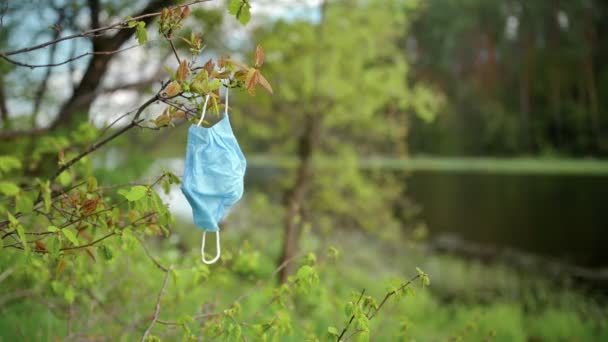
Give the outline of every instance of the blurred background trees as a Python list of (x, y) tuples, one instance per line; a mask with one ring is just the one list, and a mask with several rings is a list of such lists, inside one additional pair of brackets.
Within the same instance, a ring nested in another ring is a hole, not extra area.
[(607, 154), (605, 120), (607, 72), (605, 63), (606, 53), (607, 7), (603, 1), (437, 1), (424, 2), (415, 22), (407, 47), (411, 54), (415, 79), (430, 82), (450, 99), (444, 115), (439, 116), (436, 124), (429, 126), (418, 120), (413, 121), (410, 147), (416, 152), (447, 155), (531, 155), (598, 156)]
[[(24, 0), (0, 2), (0, 317), (0, 340), (312, 340), (498, 340), (503, 341), (606, 340), (606, 268), (604, 190), (608, 186), (605, 132), (606, 85), (605, 47), (608, 7), (600, 1), (367, 0), (195, 1), (186, 10), (182, 1), (59, 0), (46, 2)], [(200, 231), (193, 227), (190, 210), (179, 190), (188, 126), (201, 113), (201, 96), (212, 94), (208, 117), (220, 118), (226, 75), (232, 77), (230, 111), (234, 131), (248, 160), (245, 195), (222, 226), (222, 260), (210, 267), (200, 263)], [(82, 32), (89, 34), (31, 51), (7, 53)]]

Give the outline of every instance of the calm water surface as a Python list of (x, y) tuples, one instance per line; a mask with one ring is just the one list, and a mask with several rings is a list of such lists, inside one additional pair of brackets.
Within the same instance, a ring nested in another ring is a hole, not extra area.
[(608, 176), (546, 175), (521, 175), (437, 172), (415, 172), (408, 178), (409, 195), (424, 208), (422, 215), (429, 227), (431, 234), (444, 233), (456, 234), (467, 240), (502, 247), (512, 247), (529, 252), (562, 259), (576, 264), (588, 266), (608, 266)]

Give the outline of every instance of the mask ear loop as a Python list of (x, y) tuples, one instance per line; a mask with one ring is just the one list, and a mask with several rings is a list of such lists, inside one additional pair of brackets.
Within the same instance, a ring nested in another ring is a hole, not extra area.
[(218, 230), (216, 233), (216, 251), (217, 249), (216, 255), (213, 259), (209, 260), (208, 261), (205, 257), (205, 251), (204, 253), (205, 247), (206, 235), (207, 231), (205, 229), (202, 234), (201, 252), (202, 260), (205, 264), (212, 264), (218, 261), (220, 257), (221, 253), (220, 246), (220, 233)]
[(197, 125), (198, 126), (200, 126), (202, 123), (204, 119), (206, 112), (208, 102), (209, 98), (210, 95), (208, 94), (207, 93), (204, 104), (202, 111), (201, 117)]
[[(212, 259), (208, 261), (205, 257), (205, 253), (206, 235), (207, 231), (205, 229), (202, 234), (201, 251), (201, 258), (204, 263), (209, 265), (214, 263), (218, 261), (221, 255), (220, 233), (219, 229), (216, 233), (216, 256)], [(201, 119), (199, 120), (198, 127), (204, 119), (205, 114), (209, 97), (209, 93), (206, 97), (205, 102), (201, 116)], [(228, 89), (226, 93), (225, 107), (226, 105), (225, 113), (227, 116), (228, 110)]]
[(230, 88), (229, 83), (230, 85), (230, 80), (228, 80), (228, 84), (226, 86), (225, 103), (225, 116), (229, 115), (228, 114), (228, 108), (229, 92)]

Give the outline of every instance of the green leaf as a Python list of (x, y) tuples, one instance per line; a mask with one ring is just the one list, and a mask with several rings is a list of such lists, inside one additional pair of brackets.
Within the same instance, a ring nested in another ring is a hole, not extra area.
[(134, 21), (131, 16), (127, 16), (125, 19), (127, 20), (127, 24), (129, 28), (131, 28), (135, 27), (138, 23), (135, 19)]
[(355, 304), (352, 302), (348, 302), (345, 307), (345, 313), (348, 318), (349, 318), (354, 314), (355, 310)]
[(338, 331), (336, 327), (331, 326), (327, 328), (328, 333), (333, 336), (339, 336), (339, 335)]
[(87, 189), (90, 193), (91, 192), (97, 189), (98, 185), (97, 179), (93, 176), (89, 176), (87, 179)]
[(148, 188), (145, 186), (138, 185), (133, 187), (129, 190), (128, 191), (124, 189), (119, 190), (118, 193), (126, 198), (129, 202), (133, 202), (138, 200), (144, 197), (147, 193)]
[(16, 158), (11, 156), (0, 156), (0, 171), (1, 173), (5, 173), (10, 171), (14, 169), (21, 169), (22, 165), (19, 159)]
[(47, 247), (50, 254), (53, 258), (58, 258), (60, 257), (61, 249), (60, 242), (58, 238), (53, 238), (48, 244), (47, 242)]
[(23, 246), (26, 253), (29, 254), (30, 250), (29, 246), (27, 243), (26, 237), (23, 226), (19, 224), (18, 226), (17, 224), (16, 230)]
[(79, 242), (77, 238), (75, 233), (71, 230), (67, 228), (65, 228), (61, 230), (63, 234), (70, 242), (76, 246), (79, 246)]
[(74, 302), (75, 296), (75, 292), (72, 286), (70, 284), (66, 289), (64, 293), (64, 297), (67, 302), (71, 304), (72, 303)]
[(69, 185), (70, 185), (72, 178), (70, 172), (66, 171), (64, 171), (58, 176), (58, 180), (61, 185), (65, 187)]
[(59, 230), (59, 228), (55, 226), (50, 225), (52, 226), (47, 227), (47, 231), (52, 232), (58, 232)]
[(178, 176), (177, 176), (173, 173), (169, 171), (164, 171), (164, 175), (168, 178), (171, 184), (181, 184), (181, 181)]
[(237, 15), (242, 5), (242, 0), (230, 0), (228, 4), (228, 9), (229, 13), (235, 16)]
[(145, 28), (145, 22), (141, 21), (137, 24), (136, 31), (136, 37), (138, 41), (139, 44), (142, 45), (146, 43), (147, 39), (147, 32)]
[(32, 195), (33, 194), (29, 194), (25, 193), (27, 194), (19, 194), (16, 198), (16, 210), (22, 213), (22, 214), (26, 214), (31, 213), (33, 209), (34, 199)]
[(8, 219), (10, 224), (15, 226), (18, 225), (19, 225), (19, 221), (9, 212), (7, 213), (8, 215)]
[(0, 184), (0, 193), (2, 193), (7, 196), (14, 196), (18, 194), (20, 190), (20, 188), (14, 183), (5, 181), (1, 181)]
[(250, 6), (248, 2), (241, 0), (230, 0), (228, 4), (228, 9), (229, 13), (235, 16), (239, 21), (242, 25), (246, 25), (250, 20), (251, 17)]
[(113, 258), (113, 254), (112, 250), (109, 246), (105, 245), (101, 245), (98, 249), (98, 254), (102, 256), (104, 259), (109, 261), (110, 260)]
[(242, 7), (240, 12), (238, 16), (237, 17), (239, 21), (242, 25), (245, 25), (250, 21), (251, 17), (250, 7), (248, 4), (244, 4)]
[(42, 195), (45, 211), (47, 214), (50, 210), (51, 206), (51, 198), (50, 181), (46, 180), (48, 181), (43, 182), (39, 180), (37, 180), (38, 183), (40, 187), (40, 191)]

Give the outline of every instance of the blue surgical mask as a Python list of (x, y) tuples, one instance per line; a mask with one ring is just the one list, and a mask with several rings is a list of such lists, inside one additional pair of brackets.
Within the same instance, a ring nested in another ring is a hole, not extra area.
[[(182, 182), (182, 190), (192, 208), (194, 223), (198, 228), (203, 230), (201, 247), (202, 261), (208, 264), (216, 262), (220, 256), (219, 222), (226, 216), (229, 209), (242, 197), (244, 188), (244, 178), (246, 167), (246, 160), (233, 133), (228, 116), (228, 91), (227, 91), (224, 117), (212, 127), (206, 128), (201, 126), (204, 119), (209, 96), (207, 95), (200, 120), (197, 125), (193, 125), (189, 128), (188, 137), (186, 159)], [(217, 254), (212, 260), (207, 260), (204, 253), (206, 232), (216, 232), (216, 238)]]

